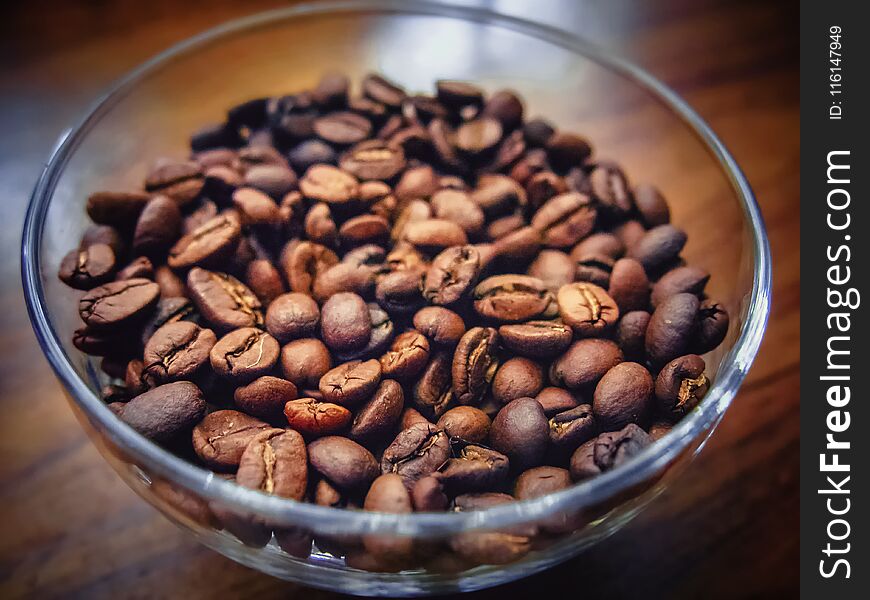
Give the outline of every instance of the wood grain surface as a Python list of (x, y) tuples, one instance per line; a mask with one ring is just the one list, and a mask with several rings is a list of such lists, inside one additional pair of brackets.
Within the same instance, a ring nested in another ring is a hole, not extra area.
[[(487, 598), (532, 597), (542, 589), (578, 597), (795, 597), (798, 585), (799, 311), (799, 126), (797, 8), (787, 3), (690, 0), (587, 2), (541, 0), (534, 2), (480, 2), (484, 5), (566, 27), (614, 49), (650, 70), (688, 100), (719, 134), (743, 168), (758, 197), (767, 225), (774, 257), (773, 311), (757, 362), (720, 427), (685, 475), (630, 526), (574, 561), (527, 580), (474, 595)], [(332, 598), (336, 595), (278, 581), (238, 565), (198, 545), (130, 491), (101, 459), (74, 419), (32, 333), (23, 304), (17, 260), (21, 225), (32, 185), (59, 132), (111, 81), (159, 50), (221, 21), (282, 3), (258, 1), (49, 2), (37, 0), (5, 9), (0, 41), (0, 335), (0, 598), (62, 597), (185, 598), (236, 597)]]

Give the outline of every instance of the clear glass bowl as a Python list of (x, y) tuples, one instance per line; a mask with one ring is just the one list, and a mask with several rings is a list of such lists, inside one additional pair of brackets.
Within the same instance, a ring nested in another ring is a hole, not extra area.
[[(707, 125), (679, 97), (642, 70), (563, 31), (482, 10), (423, 3), (370, 1), (290, 7), (231, 22), (188, 40), (147, 62), (123, 79), (60, 139), (33, 193), (23, 234), (22, 267), (26, 301), (37, 338), (67, 393), (72, 408), (104, 456), (133, 489), (208, 546), (237, 561), (280, 578), (361, 595), (421, 595), (477, 589), (523, 577), (571, 557), (624, 525), (693, 458), (723, 416), (754, 358), (765, 327), (770, 301), (770, 253), (759, 209), (739, 167)], [(225, 108), (254, 96), (277, 95), (311, 86), (326, 69), (344, 70), (355, 80), (373, 69), (413, 90), (430, 91), (436, 78), (470, 79), (489, 89), (511, 87), (523, 94), (532, 115), (546, 115), (565, 129), (581, 132), (592, 140), (598, 156), (618, 157), (632, 180), (656, 183), (671, 203), (674, 222), (690, 231), (684, 257), (714, 274), (707, 291), (729, 307), (732, 327), (724, 344), (705, 358), (715, 381), (703, 402), (662, 439), (622, 467), (554, 495), (470, 513), (393, 515), (336, 509), (299, 503), (241, 488), (158, 447), (119, 421), (97, 396), (105, 379), (96, 362), (72, 348), (70, 337), (77, 324), (76, 295), (56, 278), (59, 261), (87, 227), (84, 200), (94, 190), (137, 186), (155, 156), (186, 156), (189, 131), (222, 118)], [(537, 536), (530, 553), (507, 565), (476, 565), (457, 561), (445, 548), (457, 534), (474, 535), (558, 520), (566, 533)], [(220, 526), (213, 513), (269, 522), (274, 529), (301, 528), (318, 540), (309, 558), (293, 558), (274, 542), (247, 539), (249, 546)], [(365, 535), (413, 537), (421, 560), (400, 572), (382, 572), (358, 546)]]

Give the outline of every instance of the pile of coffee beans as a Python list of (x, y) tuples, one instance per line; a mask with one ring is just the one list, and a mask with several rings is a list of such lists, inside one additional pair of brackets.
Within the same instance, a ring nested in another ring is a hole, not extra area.
[[(102, 358), (102, 369), (114, 380), (103, 396), (118, 417), (148, 438), (248, 488), (316, 504), (386, 512), (468, 511), (547, 494), (620, 466), (658, 438), (699, 402), (709, 384), (702, 355), (723, 342), (730, 320), (721, 305), (704, 295), (709, 273), (679, 258), (688, 235), (670, 223), (669, 205), (655, 186), (632, 183), (617, 163), (595, 157), (590, 141), (540, 118), (526, 119), (523, 101), (509, 89), (488, 94), (468, 82), (438, 81), (435, 96), (411, 94), (377, 74), (363, 78), (360, 95), (352, 95), (347, 76), (327, 73), (314, 89), (280, 97), (254, 99), (229, 109), (226, 121), (193, 134), (189, 159), (159, 159), (139, 190), (97, 191), (86, 202), (93, 224), (59, 266), (60, 279), (84, 293), (78, 304), (83, 325), (72, 337), (77, 349)], [(532, 528), (459, 536), (449, 542), (454, 553), (473, 562), (507, 562), (528, 551), (535, 536), (569, 531), (578, 524), (563, 520)], [(413, 539), (363, 538), (368, 553), (394, 565), (414, 554)], [(249, 543), (267, 543), (273, 529), (217, 514), (220, 523)], [(281, 546), (305, 549), (305, 535), (278, 529)]]

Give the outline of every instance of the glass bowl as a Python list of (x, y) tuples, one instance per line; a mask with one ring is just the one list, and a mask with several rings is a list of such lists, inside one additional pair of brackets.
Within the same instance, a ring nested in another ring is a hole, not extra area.
[[(35, 188), (25, 222), (21, 267), (27, 306), (39, 343), (64, 387), (73, 410), (106, 459), (135, 491), (206, 545), (243, 564), (284, 579), (360, 595), (422, 595), (478, 589), (525, 576), (565, 560), (617, 530), (642, 509), (691, 460), (720, 421), (754, 359), (766, 324), (770, 298), (770, 253), (760, 211), (738, 166), (708, 126), (675, 94), (644, 71), (565, 32), (483, 10), (424, 3), (369, 1), (295, 6), (236, 20), (190, 39), (157, 56), (125, 77), (61, 138)], [(531, 115), (546, 115), (560, 126), (591, 138), (598, 156), (618, 158), (633, 181), (654, 182), (671, 202), (673, 221), (691, 234), (683, 256), (713, 273), (708, 292), (728, 307), (732, 323), (725, 343), (705, 358), (714, 382), (702, 403), (661, 439), (620, 468), (555, 494), (469, 513), (394, 515), (315, 506), (246, 490), (155, 445), (122, 423), (97, 396), (106, 380), (95, 361), (74, 349), (70, 337), (77, 324), (76, 295), (56, 277), (59, 261), (78, 241), (87, 224), (84, 201), (93, 190), (135, 188), (155, 156), (186, 156), (189, 132), (221, 119), (226, 108), (251, 97), (283, 94), (312, 86), (323, 71), (343, 70), (356, 82), (368, 71), (379, 71), (411, 90), (429, 91), (439, 78), (472, 80), (491, 90), (506, 86), (521, 92)], [(529, 551), (505, 565), (479, 565), (459, 560), (447, 550), (457, 535), (478, 537), (538, 526), (549, 533), (536, 536)], [(396, 544), (413, 537), (419, 560), (393, 573), (359, 548), (362, 538)], [(266, 539), (243, 525), (268, 525)], [(302, 558), (283, 551), (268, 530), (278, 531), (286, 548)]]

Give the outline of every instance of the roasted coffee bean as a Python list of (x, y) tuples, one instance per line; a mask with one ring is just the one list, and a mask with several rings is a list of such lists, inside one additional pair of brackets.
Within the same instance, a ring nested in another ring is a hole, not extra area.
[(338, 257), (334, 252), (325, 246), (307, 241), (303, 241), (286, 248), (282, 255), (281, 263), (290, 288), (292, 291), (304, 294), (310, 294), (316, 277), (339, 262)]
[(533, 216), (531, 222), (532, 227), (541, 232), (544, 245), (553, 248), (564, 248), (572, 246), (591, 232), (594, 226), (597, 212), (588, 197), (576, 192), (568, 192), (549, 199)]
[(454, 449), (454, 455), (447, 460), (438, 470), (436, 476), (447, 492), (453, 495), (470, 492), (490, 490), (499, 486), (506, 480), (510, 469), (510, 463), (508, 457), (501, 453), (483, 446), (463, 441), (455, 445), (460, 446), (458, 450)]
[(152, 256), (163, 254), (173, 245), (180, 235), (182, 217), (177, 202), (166, 196), (159, 195), (152, 198), (143, 208), (137, 221), (133, 239), (133, 248), (137, 253)]
[(339, 405), (327, 402), (319, 402), (312, 398), (301, 398), (288, 401), (284, 408), (284, 413), (290, 428), (307, 436), (320, 436), (335, 433), (347, 427), (353, 417), (350, 411)]
[(524, 323), (502, 325), (498, 331), (502, 345), (520, 355), (535, 358), (549, 357), (557, 355), (566, 349), (571, 343), (573, 336), (572, 328), (556, 321), (529, 321)]
[(398, 270), (381, 277), (376, 286), (375, 294), (378, 304), (391, 314), (404, 315), (416, 312), (425, 302), (421, 292), (422, 272), (417, 269)]
[(627, 358), (639, 361), (645, 357), (645, 339), (647, 329), (651, 315), (645, 311), (633, 311), (623, 315), (619, 322), (616, 333), (616, 340), (623, 353)]
[(482, 443), (487, 439), (492, 421), (484, 412), (477, 408), (469, 406), (458, 406), (447, 411), (439, 418), (436, 425), (438, 429), (443, 429), (450, 438), (460, 438), (471, 443)]
[(418, 424), (401, 432), (384, 452), (381, 462), (381, 473), (396, 473), (401, 477), (407, 488), (411, 488), (417, 480), (434, 472), (446, 462), (450, 454), (450, 447), (449, 440), (445, 432), (429, 424)]
[(219, 410), (205, 416), (193, 429), (192, 438), (193, 448), (198, 458), (210, 468), (219, 471), (233, 471), (238, 468), (242, 455), (250, 441), (263, 431), (272, 429), (270, 425), (262, 421), (235, 410)]
[(482, 114), (486, 116), (490, 116), (499, 120), (506, 130), (511, 130), (521, 125), (523, 117), (524, 110), (522, 102), (517, 94), (511, 90), (499, 90), (492, 94), (485, 103)]
[(145, 322), (142, 328), (142, 345), (146, 344), (156, 330), (168, 323), (185, 320), (195, 321), (197, 318), (194, 307), (188, 299), (183, 297), (160, 298), (153, 312)]
[(563, 321), (572, 328), (577, 335), (583, 337), (596, 337), (601, 335), (613, 326), (619, 320), (619, 309), (614, 301), (605, 290), (591, 283), (579, 282), (564, 286), (557, 292), (557, 298), (559, 313)]
[(432, 167), (427, 165), (408, 168), (402, 175), (394, 189), (395, 195), (402, 201), (406, 201), (416, 199), (427, 199), (441, 187), (437, 175)]
[(400, 148), (409, 159), (428, 160), (432, 159), (434, 151), (431, 138), (427, 129), (421, 125), (414, 124), (399, 129), (388, 138), (387, 142), (391, 147)]
[(546, 416), (550, 419), (557, 414), (563, 412), (568, 411), (581, 405), (581, 403), (577, 396), (565, 389), (560, 387), (545, 387), (539, 392), (535, 398), (542, 407)]
[(188, 273), (187, 286), (190, 297), (203, 317), (220, 331), (228, 331), (241, 327), (261, 327), (264, 323), (261, 304), (258, 298), (243, 284), (234, 277), (225, 273), (214, 272), (195, 267)]
[(369, 342), (371, 335), (371, 322), (368, 308), (364, 300), (359, 295), (345, 292), (334, 295), (323, 305), (321, 324), (321, 337), (330, 349), (337, 351), (346, 351), (361, 348)]
[(195, 266), (218, 266), (234, 252), (241, 238), (241, 226), (236, 216), (228, 213), (219, 215), (206, 222), (181, 238), (173, 245), (169, 252), (167, 263), (172, 269), (184, 269)]
[(634, 198), (637, 209), (646, 227), (651, 228), (666, 224), (670, 222), (670, 213), (668, 205), (665, 199), (657, 188), (648, 184), (638, 184), (634, 190)]
[(632, 259), (626, 258), (615, 261), (610, 276), (608, 293), (615, 302), (621, 314), (637, 310), (644, 310), (648, 307), (650, 299), (650, 284), (642, 264)]
[(592, 171), (589, 177), (589, 182), (593, 197), (607, 214), (616, 217), (622, 217), (631, 212), (634, 203), (626, 176), (620, 167), (611, 161), (599, 161), (597, 166)]
[(119, 415), (122, 420), (145, 437), (160, 443), (168, 442), (191, 430), (193, 426), (201, 420), (207, 408), (201, 391), (195, 384), (185, 381), (180, 381), (158, 386), (135, 397), (125, 404)]
[(271, 303), (266, 313), (265, 324), (267, 329), (279, 342), (284, 343), (296, 339), (309, 337), (316, 333), (321, 319), (321, 311), (317, 304), (311, 297), (301, 293), (291, 292), (280, 296)]
[(129, 280), (110, 282), (92, 289), (82, 296), (78, 305), (79, 315), (86, 325), (95, 329), (112, 329), (116, 330), (142, 320), (157, 302), (160, 288), (157, 284), (146, 279), (129, 279)]
[(154, 279), (154, 269), (152, 261), (146, 257), (137, 257), (116, 273), (115, 280), (119, 281), (139, 278)]
[(326, 372), (319, 381), (319, 389), (325, 400), (346, 406), (353, 406), (359, 404), (371, 396), (379, 384), (381, 377), (381, 368), (378, 360), (373, 359), (362, 362), (356, 361), (344, 363)]
[(443, 414), (449, 408), (454, 396), (452, 384), (452, 373), (453, 355), (447, 351), (441, 351), (433, 354), (414, 386), (413, 399), (416, 407), (425, 417), (435, 420)]
[(131, 359), (125, 366), (123, 374), (120, 378), (124, 379), (124, 385), (129, 394), (137, 395), (145, 391), (148, 388), (142, 378), (144, 367), (143, 361), (139, 359)]
[(670, 361), (661, 371), (655, 381), (655, 395), (660, 411), (677, 419), (695, 408), (706, 393), (709, 385), (709, 381), (705, 373), (705, 362), (699, 355), (691, 354)]
[(651, 299), (652, 306), (655, 307), (668, 298), (678, 293), (691, 293), (699, 296), (703, 293), (710, 276), (709, 272), (697, 267), (689, 265), (675, 268), (662, 275), (652, 288)]
[(193, 377), (208, 363), (210, 353), (217, 340), (215, 333), (210, 329), (204, 329), (189, 321), (177, 321), (168, 323), (157, 329), (145, 345), (143, 355), (143, 379), (152, 384), (156, 384)]
[(537, 363), (527, 358), (521, 357), (515, 357), (506, 361), (499, 366), (492, 381), (492, 395), (496, 400), (505, 404), (519, 398), (534, 397), (543, 389), (545, 380), (542, 367)]
[(527, 200), (525, 191), (518, 183), (509, 177), (497, 174), (487, 174), (480, 177), (476, 188), (471, 195), (471, 199), (478, 204), (485, 213), (490, 217), (507, 214), (525, 205)]
[(230, 332), (215, 343), (211, 349), (209, 357), (211, 366), (215, 373), (233, 382), (242, 383), (251, 381), (269, 372), (278, 360), (280, 349), (278, 341), (268, 333), (254, 327), (244, 327)]
[(525, 217), (520, 214), (511, 214), (496, 219), (489, 223), (486, 229), (486, 237), (491, 240), (495, 241), (524, 227), (526, 223)]
[(495, 449), (509, 456), (511, 467), (519, 471), (537, 466), (543, 461), (549, 442), (549, 424), (540, 404), (532, 398), (520, 398), (505, 405), (493, 420), (490, 432), (490, 442)]
[(297, 388), (292, 382), (276, 377), (267, 375), (258, 378), (246, 385), (236, 389), (234, 393), (234, 402), (238, 408), (252, 415), (265, 419), (274, 420), (280, 416), (286, 404), (297, 397)]
[(555, 304), (553, 295), (541, 280), (523, 275), (497, 275), (483, 280), (474, 290), (474, 307), (478, 314), (485, 318), (505, 323), (520, 322), (544, 316), (554, 312)]
[(412, 199), (403, 205), (403, 207), (396, 219), (391, 234), (391, 238), (395, 243), (394, 252), (398, 248), (406, 247), (415, 250), (412, 244), (404, 240), (405, 230), (410, 223), (427, 220), (431, 217), (432, 212), (429, 203), (423, 200), (417, 199)]
[(248, 286), (264, 306), (269, 306), (272, 302), (286, 291), (279, 272), (269, 260), (263, 259), (257, 259), (250, 262), (247, 267), (245, 281)]
[(462, 404), (473, 404), (480, 401), (494, 375), (498, 365), (496, 354), (498, 342), (498, 334), (495, 329), (487, 327), (475, 327), (467, 331), (459, 341), (454, 356), (451, 370), (454, 393), (458, 402)]
[(116, 228), (109, 225), (99, 225), (95, 224), (87, 227), (82, 236), (79, 246), (80, 249), (84, 249), (93, 244), (104, 244), (110, 247), (116, 257), (123, 255), (127, 245)]
[(394, 83), (379, 75), (373, 74), (369, 74), (362, 80), (362, 89), (364, 95), (374, 101), (384, 105), (392, 109), (399, 109), (407, 96), (404, 90)]
[(336, 72), (330, 72), (323, 75), (317, 85), (312, 91), (312, 100), (321, 107), (326, 108), (334, 108), (346, 105), (348, 97), (348, 92), (350, 85), (349, 79), (345, 74)]
[(409, 121), (426, 123), (435, 118), (443, 119), (448, 117), (448, 111), (436, 98), (424, 95), (417, 95), (406, 98), (403, 103), (402, 108), (403, 113)]
[[(450, 541), (451, 549), (464, 559), (475, 564), (506, 564), (520, 559), (531, 550), (531, 539), (537, 532), (537, 526), (525, 525), (497, 531), (476, 531), (463, 533), (456, 536)], [(453, 508), (457, 511), (481, 510), (515, 500), (509, 494), (487, 492), (485, 493), (465, 494), (454, 499)]]
[(434, 217), (455, 222), (470, 236), (475, 236), (482, 231), (485, 220), (484, 213), (477, 203), (471, 200), (469, 195), (464, 191), (446, 189), (435, 193), (430, 200)]
[(321, 379), (332, 367), (332, 359), (329, 351), (323, 342), (315, 338), (305, 338), (292, 341), (282, 347), (281, 356), (281, 366), (284, 377), (300, 389), (317, 387)]
[(519, 261), (524, 263), (531, 259), (539, 250), (541, 246), (541, 234), (530, 225), (509, 233), (496, 240), (494, 244), (494, 251), (503, 262), (508, 262)]
[(621, 258), (625, 253), (626, 249), (622, 241), (617, 237), (611, 233), (594, 233), (577, 244), (571, 251), (570, 256), (574, 261), (579, 260), (585, 256), (598, 255), (604, 255), (609, 256), (615, 260)]
[(361, 181), (372, 180), (390, 180), (397, 176), (406, 166), (406, 161), (402, 148), (391, 146), (380, 140), (369, 140), (360, 143), (348, 150), (342, 157), (339, 163), (340, 168), (349, 173)]
[(373, 244), (366, 244), (347, 251), (341, 261), (357, 267), (366, 266), (378, 268), (382, 267), (386, 259), (386, 250), (381, 246)]
[(677, 259), (687, 240), (686, 233), (670, 224), (655, 227), (647, 231), (630, 250), (628, 254), (642, 264), (648, 274), (657, 272)]
[(606, 255), (586, 255), (579, 258), (576, 263), (575, 280), (579, 282), (588, 282), (604, 289), (608, 289), (610, 285), (611, 273), (614, 267), (614, 263), (613, 259)]
[(459, 152), (473, 159), (493, 150), (502, 138), (503, 130), (501, 122), (494, 118), (480, 118), (463, 123), (456, 131), (454, 137), (454, 142)]
[(637, 363), (623, 362), (613, 367), (604, 375), (595, 388), (592, 407), (596, 422), (602, 431), (614, 431), (620, 429), (629, 423), (639, 423), (648, 414), (654, 387), (653, 378), (645, 367)]
[(429, 475), (421, 478), (415, 482), (410, 491), (414, 510), (418, 512), (429, 512), (442, 511), (447, 509), (449, 502), (439, 479), (433, 475)]
[(366, 359), (382, 355), (388, 348), (393, 340), (394, 332), (394, 324), (388, 313), (375, 303), (367, 303), (372, 330), (369, 342), (364, 346), (355, 350), (343, 352), (336, 352), (336, 358), (340, 361), (348, 361)]
[(613, 469), (623, 464), (653, 442), (647, 433), (634, 423), (630, 423), (621, 430), (617, 432), (603, 433), (596, 438), (593, 454), (595, 463), (602, 472)]
[[(374, 480), (366, 495), (363, 508), (368, 511), (397, 514), (411, 513), (413, 509), (411, 496), (401, 477), (395, 474), (387, 473), (379, 476)], [(372, 534), (363, 537), (363, 544), (367, 552), (376, 557), (379, 563), (404, 563), (410, 559), (414, 549), (414, 541), (412, 537), (402, 536), (376, 535)]]
[(287, 155), (290, 165), (298, 172), (305, 172), (311, 167), (316, 164), (335, 164), (337, 160), (337, 154), (333, 147), (319, 139), (310, 139), (302, 142), (293, 148)]
[(623, 356), (618, 346), (610, 340), (592, 338), (575, 341), (551, 366), (550, 378), (553, 383), (574, 390), (594, 385), (600, 380), (609, 369), (623, 361)]
[(187, 235), (193, 232), (207, 222), (218, 216), (218, 208), (215, 203), (204, 198), (195, 209), (182, 218), (181, 227), (181, 234)]
[(95, 224), (127, 227), (135, 223), (139, 215), (151, 197), (149, 193), (139, 192), (124, 192), (105, 191), (92, 193), (87, 199), (86, 210), (88, 215)]
[(408, 222), (405, 226), (402, 233), (402, 239), (425, 253), (434, 253), (452, 246), (462, 246), (468, 243), (467, 236), (464, 230), (457, 224), (449, 220), (433, 218)]
[(432, 344), (440, 346), (455, 346), (466, 331), (464, 321), (457, 313), (442, 307), (425, 307), (414, 314), (413, 323), (414, 327), (428, 338)]
[(434, 425), (416, 409), (411, 407), (407, 407), (402, 411), (402, 415), (399, 422), (399, 430), (405, 430), (417, 423), (422, 423)]
[(542, 118), (537, 118), (526, 121), (523, 127), (523, 132), (527, 145), (539, 148), (545, 146), (556, 130), (552, 123)]
[(700, 305), (698, 298), (694, 294), (681, 293), (671, 296), (658, 305), (651, 317), (647, 328), (645, 340), (645, 347), (648, 359), (656, 366), (661, 366), (677, 357), (686, 354), (690, 346), (696, 329), (698, 313)]
[(410, 330), (399, 335), (393, 343), (390, 350), (380, 357), (380, 361), (384, 377), (405, 381), (410, 381), (421, 371), (428, 361), (430, 353), (430, 347), (427, 338), (416, 330)]
[(110, 246), (100, 243), (85, 246), (70, 252), (62, 259), (59, 270), (58, 275), (61, 280), (72, 288), (83, 290), (88, 290), (112, 280), (117, 266), (115, 254)]
[(522, 131), (516, 130), (505, 136), (496, 150), (494, 156), (483, 168), (484, 171), (491, 172), (498, 172), (507, 170), (524, 155), (526, 148), (525, 140)]
[(480, 269), (480, 255), (476, 248), (467, 245), (448, 248), (436, 256), (423, 278), (422, 285), (422, 296), (432, 304), (449, 306), (457, 303), (467, 294), (475, 283)]
[(130, 400), (130, 394), (126, 387), (109, 384), (101, 388), (100, 395), (101, 398), (111, 409), (111, 405), (122, 405)]
[[(266, 165), (257, 165), (249, 168), (244, 175), (244, 185), (261, 192), (274, 201), (278, 201), (289, 192), (297, 187), (298, 181), (296, 173), (285, 164), (279, 165), (270, 164)], [(277, 206), (274, 210), (262, 198), (256, 205), (249, 207), (267, 211), (266, 215), (277, 211)]]
[[(243, 224), (249, 226), (277, 226), (280, 222), (280, 214), (278, 206), (272, 198), (262, 191), (253, 187), (243, 187), (236, 190), (232, 195), (232, 201), (240, 216)], [(259, 169), (270, 168), (272, 167), (255, 167)]]
[(196, 198), (201, 191), (204, 183), (204, 178), (201, 165), (193, 161), (177, 161), (165, 159), (158, 162), (155, 166), (147, 175), (145, 181), (145, 190), (151, 193), (159, 193), (173, 199), (180, 206), (184, 206)]
[(641, 223), (635, 219), (630, 219), (613, 228), (613, 232), (623, 244), (627, 251), (631, 251), (646, 234), (648, 232)]
[(542, 250), (528, 268), (527, 274), (541, 280), (547, 288), (555, 292), (562, 286), (573, 282), (575, 278), (576, 264), (566, 253), (556, 250)]
[(313, 441), (308, 445), (308, 453), (311, 466), (339, 489), (348, 491), (365, 490), (380, 473), (375, 457), (364, 447), (349, 439), (337, 436), (326, 436)]
[(724, 307), (712, 300), (708, 299), (702, 302), (699, 309), (697, 329), (690, 348), (696, 353), (704, 354), (718, 347), (726, 337), (730, 321), (729, 316)]
[[(567, 469), (550, 466), (541, 466), (524, 471), (515, 481), (513, 493), (517, 500), (529, 500), (558, 492), (572, 485), (570, 473)], [(551, 534), (563, 534), (577, 529), (583, 525), (582, 516), (575, 514), (561, 512), (541, 522), (541, 528)]]
[(380, 384), (371, 399), (364, 404), (356, 413), (349, 433), (350, 437), (358, 441), (376, 440), (383, 437), (393, 429), (400, 419), (404, 404), (404, 396), (401, 385), (390, 379), (385, 379)]
[(241, 486), (299, 501), (303, 499), (306, 493), (308, 482), (308, 453), (302, 436), (294, 430), (270, 429), (260, 433), (252, 439), (242, 454), (235, 481)]
[(452, 110), (457, 111), (469, 105), (478, 106), (483, 103), (483, 93), (480, 88), (470, 83), (462, 81), (438, 80), (436, 84), (437, 100)]
[(299, 183), (300, 190), (305, 197), (315, 201), (319, 201), (338, 206), (345, 204), (357, 198), (359, 189), (358, 182), (353, 175), (328, 164), (315, 164), (308, 169)]
[(390, 229), (389, 221), (385, 218), (377, 215), (368, 214), (351, 218), (344, 222), (339, 230), (339, 237), (344, 247), (351, 247), (366, 244), (377, 243), (385, 241), (389, 237)]
[(327, 142), (335, 145), (344, 146), (355, 144), (361, 142), (370, 136), (372, 131), (372, 123), (364, 117), (352, 112), (338, 112), (329, 114), (314, 120), (313, 127), (315, 134), (320, 138)]
[(590, 144), (586, 139), (578, 135), (559, 131), (548, 137), (546, 141), (546, 148), (549, 160), (555, 169), (561, 172), (567, 171), (570, 168), (582, 165), (589, 157), (592, 151)]
[[(528, 177), (524, 184), (529, 206), (533, 210), (537, 210), (556, 197), (568, 193), (575, 194), (569, 190), (566, 180), (549, 170), (543, 170)], [(570, 204), (560, 200), (560, 206), (548, 208), (547, 220), (552, 219), (554, 214), (558, 216), (559, 212), (555, 208), (563, 209), (572, 208)], [(582, 227), (588, 215), (588, 210), (584, 209), (576, 217), (575, 224)], [(587, 194), (581, 194), (585, 199)]]

